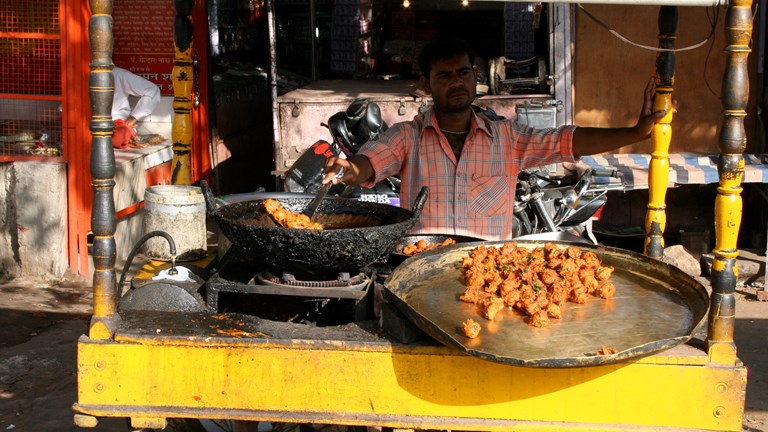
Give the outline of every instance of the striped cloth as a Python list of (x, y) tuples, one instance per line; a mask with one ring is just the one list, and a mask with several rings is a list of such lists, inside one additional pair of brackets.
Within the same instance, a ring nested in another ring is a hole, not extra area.
[[(710, 184), (719, 182), (718, 169), (719, 154), (674, 153), (669, 155), (669, 182), (671, 186), (691, 184)], [(630, 188), (640, 189), (648, 187), (648, 173), (651, 156), (647, 154), (604, 154), (593, 156), (583, 156), (580, 160), (595, 169), (603, 169), (614, 168), (621, 172), (623, 184)], [(762, 154), (745, 154), (745, 168), (742, 183), (768, 183), (768, 155)], [(604, 177), (600, 177), (596, 179), (596, 184), (607, 184), (620, 181)]]

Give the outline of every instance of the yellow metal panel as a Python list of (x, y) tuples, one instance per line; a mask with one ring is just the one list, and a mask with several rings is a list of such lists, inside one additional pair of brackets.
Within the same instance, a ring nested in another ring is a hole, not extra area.
[[(235, 346), (249, 347), (255, 344), (263, 344), (269, 346), (289, 346), (293, 349), (308, 349), (325, 348), (382, 352), (403, 352), (422, 355), (447, 355), (452, 353), (454, 349), (441, 345), (391, 344), (385, 340), (375, 343), (370, 341), (346, 340), (290, 340), (271, 338), (267, 334), (260, 332), (251, 333), (242, 337), (217, 337), (196, 335), (192, 336), (178, 336), (170, 335), (162, 328), (157, 328), (157, 335), (149, 336), (122, 332), (115, 335), (114, 340), (118, 342), (149, 345), (210, 346), (219, 346), (223, 344), (230, 347)], [(636, 363), (706, 365), (709, 361), (706, 351), (687, 344), (682, 344), (656, 354), (636, 359)]]
[(393, 426), (408, 425), (452, 425), (454, 429), (509, 430), (510, 421), (522, 430), (600, 430), (632, 425), (648, 428), (669, 427), (738, 431), (741, 425), (746, 378), (745, 367), (715, 368), (699, 365), (640, 362), (588, 368), (556, 369), (521, 368), (482, 360), (442, 347), (383, 349), (351, 349), (342, 345), (326, 348), (260, 344), (242, 345), (163, 345), (92, 342), (85, 337), (79, 342), (78, 375), (78, 411), (98, 416), (131, 413), (148, 417), (161, 417), (158, 410), (169, 416), (185, 417), (189, 416), (272, 419), (291, 415), (312, 421)]

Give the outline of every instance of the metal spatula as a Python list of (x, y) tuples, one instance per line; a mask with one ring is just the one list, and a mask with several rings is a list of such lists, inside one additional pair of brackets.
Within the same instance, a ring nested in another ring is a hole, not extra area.
[[(316, 211), (320, 204), (327, 194), (330, 188), (333, 184), (333, 180), (321, 186), (313, 199), (305, 209), (303, 213), (311, 218), (309, 219), (314, 222)], [(341, 170), (332, 178), (340, 178), (343, 174), (343, 170)]]

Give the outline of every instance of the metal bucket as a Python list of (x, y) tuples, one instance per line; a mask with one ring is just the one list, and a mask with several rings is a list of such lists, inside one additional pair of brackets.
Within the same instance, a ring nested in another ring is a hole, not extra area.
[[(203, 193), (199, 187), (180, 185), (161, 185), (147, 188), (145, 192), (144, 234), (158, 230), (167, 232), (174, 240), (177, 253), (176, 261), (191, 261), (199, 259), (205, 256), (207, 252), (206, 207)], [(167, 240), (159, 236), (148, 239), (144, 246), (144, 252), (150, 259), (165, 261), (171, 261), (169, 245)]]

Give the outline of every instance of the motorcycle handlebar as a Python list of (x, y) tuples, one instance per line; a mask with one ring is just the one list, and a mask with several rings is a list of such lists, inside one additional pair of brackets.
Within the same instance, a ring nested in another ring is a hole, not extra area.
[[(537, 190), (545, 187), (544, 184), (554, 186), (561, 186), (565, 184), (572, 184), (569, 182), (565, 182), (563, 178), (551, 177), (549, 172), (538, 168), (527, 169), (519, 173), (518, 187), (523, 187), (529, 193), (533, 190)], [(597, 177), (603, 177), (622, 178), (622, 173), (613, 167), (606, 169), (587, 169), (573, 184), (573, 188), (580, 199), (593, 185), (593, 179)]]
[(592, 171), (592, 175), (596, 177), (606, 177), (621, 178), (622, 176), (621, 172), (616, 169), (593, 169)]

